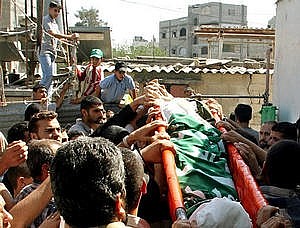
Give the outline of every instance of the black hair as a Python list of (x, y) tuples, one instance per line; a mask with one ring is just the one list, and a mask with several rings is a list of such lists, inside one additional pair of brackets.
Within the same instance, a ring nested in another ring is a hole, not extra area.
[(28, 167), (26, 162), (25, 162), (15, 167), (10, 167), (6, 173), (8, 180), (14, 190), (15, 189), (17, 188), (17, 179), (22, 176), (27, 178), (31, 177), (29, 168)]
[(40, 112), (42, 109), (41, 105), (37, 103), (33, 103), (29, 105), (28, 105), (26, 109), (25, 110), (24, 117), (25, 115), (24, 121), (30, 121), (33, 115)]
[(70, 141), (58, 149), (50, 168), (51, 185), (54, 197), (58, 210), (65, 220), (67, 224), (73, 227), (91, 227), (108, 224), (113, 221), (116, 217), (115, 211), (116, 207), (116, 200), (117, 194), (121, 193), (121, 198), (125, 199), (125, 176), (124, 165), (120, 149), (106, 139), (99, 137), (95, 138), (87, 137), (83, 137), (76, 140)]
[(295, 189), (300, 183), (299, 167), (300, 155), (300, 146), (297, 142), (290, 140), (282, 140), (272, 146), (268, 151), (264, 167), (264, 174), (270, 182), (269, 184), (280, 188)]
[(25, 132), (29, 132), (28, 127), (26, 122), (19, 122), (21, 123), (17, 123), (10, 127), (7, 134), (7, 140), (8, 144), (12, 143), (14, 141), (23, 140), (21, 141), (26, 141), (26, 137)]
[(55, 152), (52, 146), (59, 143), (58, 141), (48, 139), (45, 139), (41, 140), (32, 140), (28, 145), (28, 152), (27, 165), (30, 171), (32, 178), (37, 182), (38, 182), (42, 181), (38, 179), (42, 173), (42, 164), (46, 164), (50, 165), (54, 157)]
[(297, 139), (297, 129), (295, 124), (288, 122), (279, 122), (274, 124), (271, 130), (273, 131), (280, 132), (282, 134), (282, 138), (296, 141)]
[(251, 120), (252, 116), (252, 109), (250, 105), (244, 104), (238, 104), (235, 109), (234, 111), (236, 120), (238, 120), (240, 122), (249, 122)]
[(86, 96), (86, 98), (85, 96), (81, 102), (80, 106), (80, 110), (84, 109), (87, 110), (88, 110), (94, 106), (102, 105), (103, 104), (101, 100), (97, 97), (93, 96)]
[(144, 169), (142, 160), (133, 152), (130, 150), (126, 148), (121, 148), (123, 159), (125, 170), (125, 180), (126, 192), (127, 212), (130, 213), (130, 212), (138, 207), (139, 200), (140, 198), (142, 185), (143, 183)]
[(40, 111), (40, 112), (33, 115), (28, 124), (28, 129), (30, 133), (37, 132), (38, 130), (38, 126), (37, 122), (41, 120), (52, 120), (56, 118), (57, 118), (58, 114), (56, 112), (52, 111)]
[(111, 125), (107, 127), (102, 127), (97, 129), (91, 136), (94, 137), (103, 137), (109, 140), (115, 144), (116, 145), (123, 141), (122, 140), (125, 136), (129, 135), (129, 134), (128, 130), (124, 128), (117, 125)]

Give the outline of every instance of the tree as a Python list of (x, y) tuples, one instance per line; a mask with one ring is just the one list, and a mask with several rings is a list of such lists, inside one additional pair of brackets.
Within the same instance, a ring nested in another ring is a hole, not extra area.
[(99, 19), (99, 10), (92, 7), (89, 10), (82, 7), (81, 8), (81, 9), (77, 11), (77, 14), (75, 14), (75, 17), (79, 18), (81, 20), (75, 24), (75, 26), (94, 27), (96, 27), (107, 26), (107, 22), (105, 22), (101, 19)]
[(123, 57), (127, 56), (131, 58), (135, 58), (138, 56), (167, 56), (165, 51), (157, 47), (153, 47), (151, 43), (150, 42), (145, 46), (137, 46), (137, 47), (125, 45), (118, 46), (117, 48), (113, 48), (113, 56), (116, 57)]

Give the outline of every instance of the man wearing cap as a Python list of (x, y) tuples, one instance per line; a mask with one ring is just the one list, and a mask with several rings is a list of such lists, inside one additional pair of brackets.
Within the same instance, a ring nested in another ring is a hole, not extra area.
[(60, 2), (52, 0), (49, 5), (49, 14), (43, 18), (43, 34), (41, 46), (39, 50), (39, 54), (38, 58), (41, 65), (42, 70), (43, 74), (40, 84), (44, 85), (51, 95), (51, 84), (53, 75), (54, 65), (57, 54), (57, 44), (59, 39), (76, 40), (80, 36), (76, 33), (68, 35), (60, 33), (58, 25), (56, 19), (59, 15), (61, 8)]
[(72, 103), (80, 103), (84, 97), (95, 94), (96, 88), (99, 87), (99, 84), (102, 79), (103, 81), (104, 75), (100, 65), (103, 57), (103, 52), (99, 49), (92, 49), (90, 55), (90, 62), (88, 66), (82, 71), (79, 69), (76, 70), (78, 79), (81, 83), (80, 84), (80, 91), (76, 99), (73, 100)]
[(131, 96), (134, 100), (136, 97), (135, 84), (131, 76), (130, 76), (126, 74), (127, 68), (126, 64), (123, 62), (117, 62), (115, 65), (115, 69), (114, 74), (108, 76), (101, 81), (96, 93), (97, 96), (100, 97), (104, 104), (105, 111), (106, 110), (111, 110), (116, 113), (120, 111), (120, 102), (128, 89)]

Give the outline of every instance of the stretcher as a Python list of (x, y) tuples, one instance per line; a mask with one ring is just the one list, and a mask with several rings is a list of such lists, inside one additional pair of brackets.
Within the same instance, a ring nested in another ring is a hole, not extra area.
[[(242, 158), (233, 144), (227, 144), (228, 158), (228, 165), (232, 174), (236, 190), (238, 194), (241, 203), (249, 215), (252, 221), (253, 227), (256, 227), (256, 221), (257, 213), (259, 209), (267, 204), (267, 203), (259, 189), (256, 182), (251, 173), (249, 167), (245, 163)], [(170, 150), (166, 150), (162, 152), (162, 158), (168, 186), (168, 194), (170, 213), (171, 217), (173, 221), (180, 219), (187, 219), (185, 210), (181, 191), (176, 173), (176, 168), (174, 154)], [(217, 114), (213, 114), (216, 121), (221, 120)], [(162, 132), (166, 130), (165, 128), (161, 127), (157, 131)], [(223, 128), (218, 129), (222, 132), (227, 131)], [(156, 116), (156, 119), (162, 119), (162, 116)]]

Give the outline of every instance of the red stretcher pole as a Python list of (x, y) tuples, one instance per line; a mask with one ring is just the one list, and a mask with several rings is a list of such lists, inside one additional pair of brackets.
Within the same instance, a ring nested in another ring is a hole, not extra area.
[[(249, 215), (252, 220), (253, 227), (256, 227), (256, 223), (257, 215), (258, 210), (264, 206), (267, 205), (267, 201), (266, 201), (257, 185), (256, 181), (253, 177), (249, 168), (245, 163), (242, 158), (235, 146), (231, 143), (227, 143), (228, 158), (228, 162), (229, 166), (235, 185), (241, 203)], [(217, 123), (220, 119), (217, 114), (213, 113), (213, 114)], [(226, 132), (226, 129), (222, 127), (218, 128), (222, 133)]]
[[(165, 172), (168, 186), (168, 199), (171, 217), (173, 221), (187, 219), (186, 211), (184, 206), (183, 203), (183, 199), (176, 172), (175, 158), (173, 152), (169, 150), (164, 150), (162, 153), (162, 159)], [(159, 127), (157, 132), (165, 132), (166, 129), (163, 127)], [(162, 120), (162, 116), (156, 116), (157, 121), (158, 120)]]

